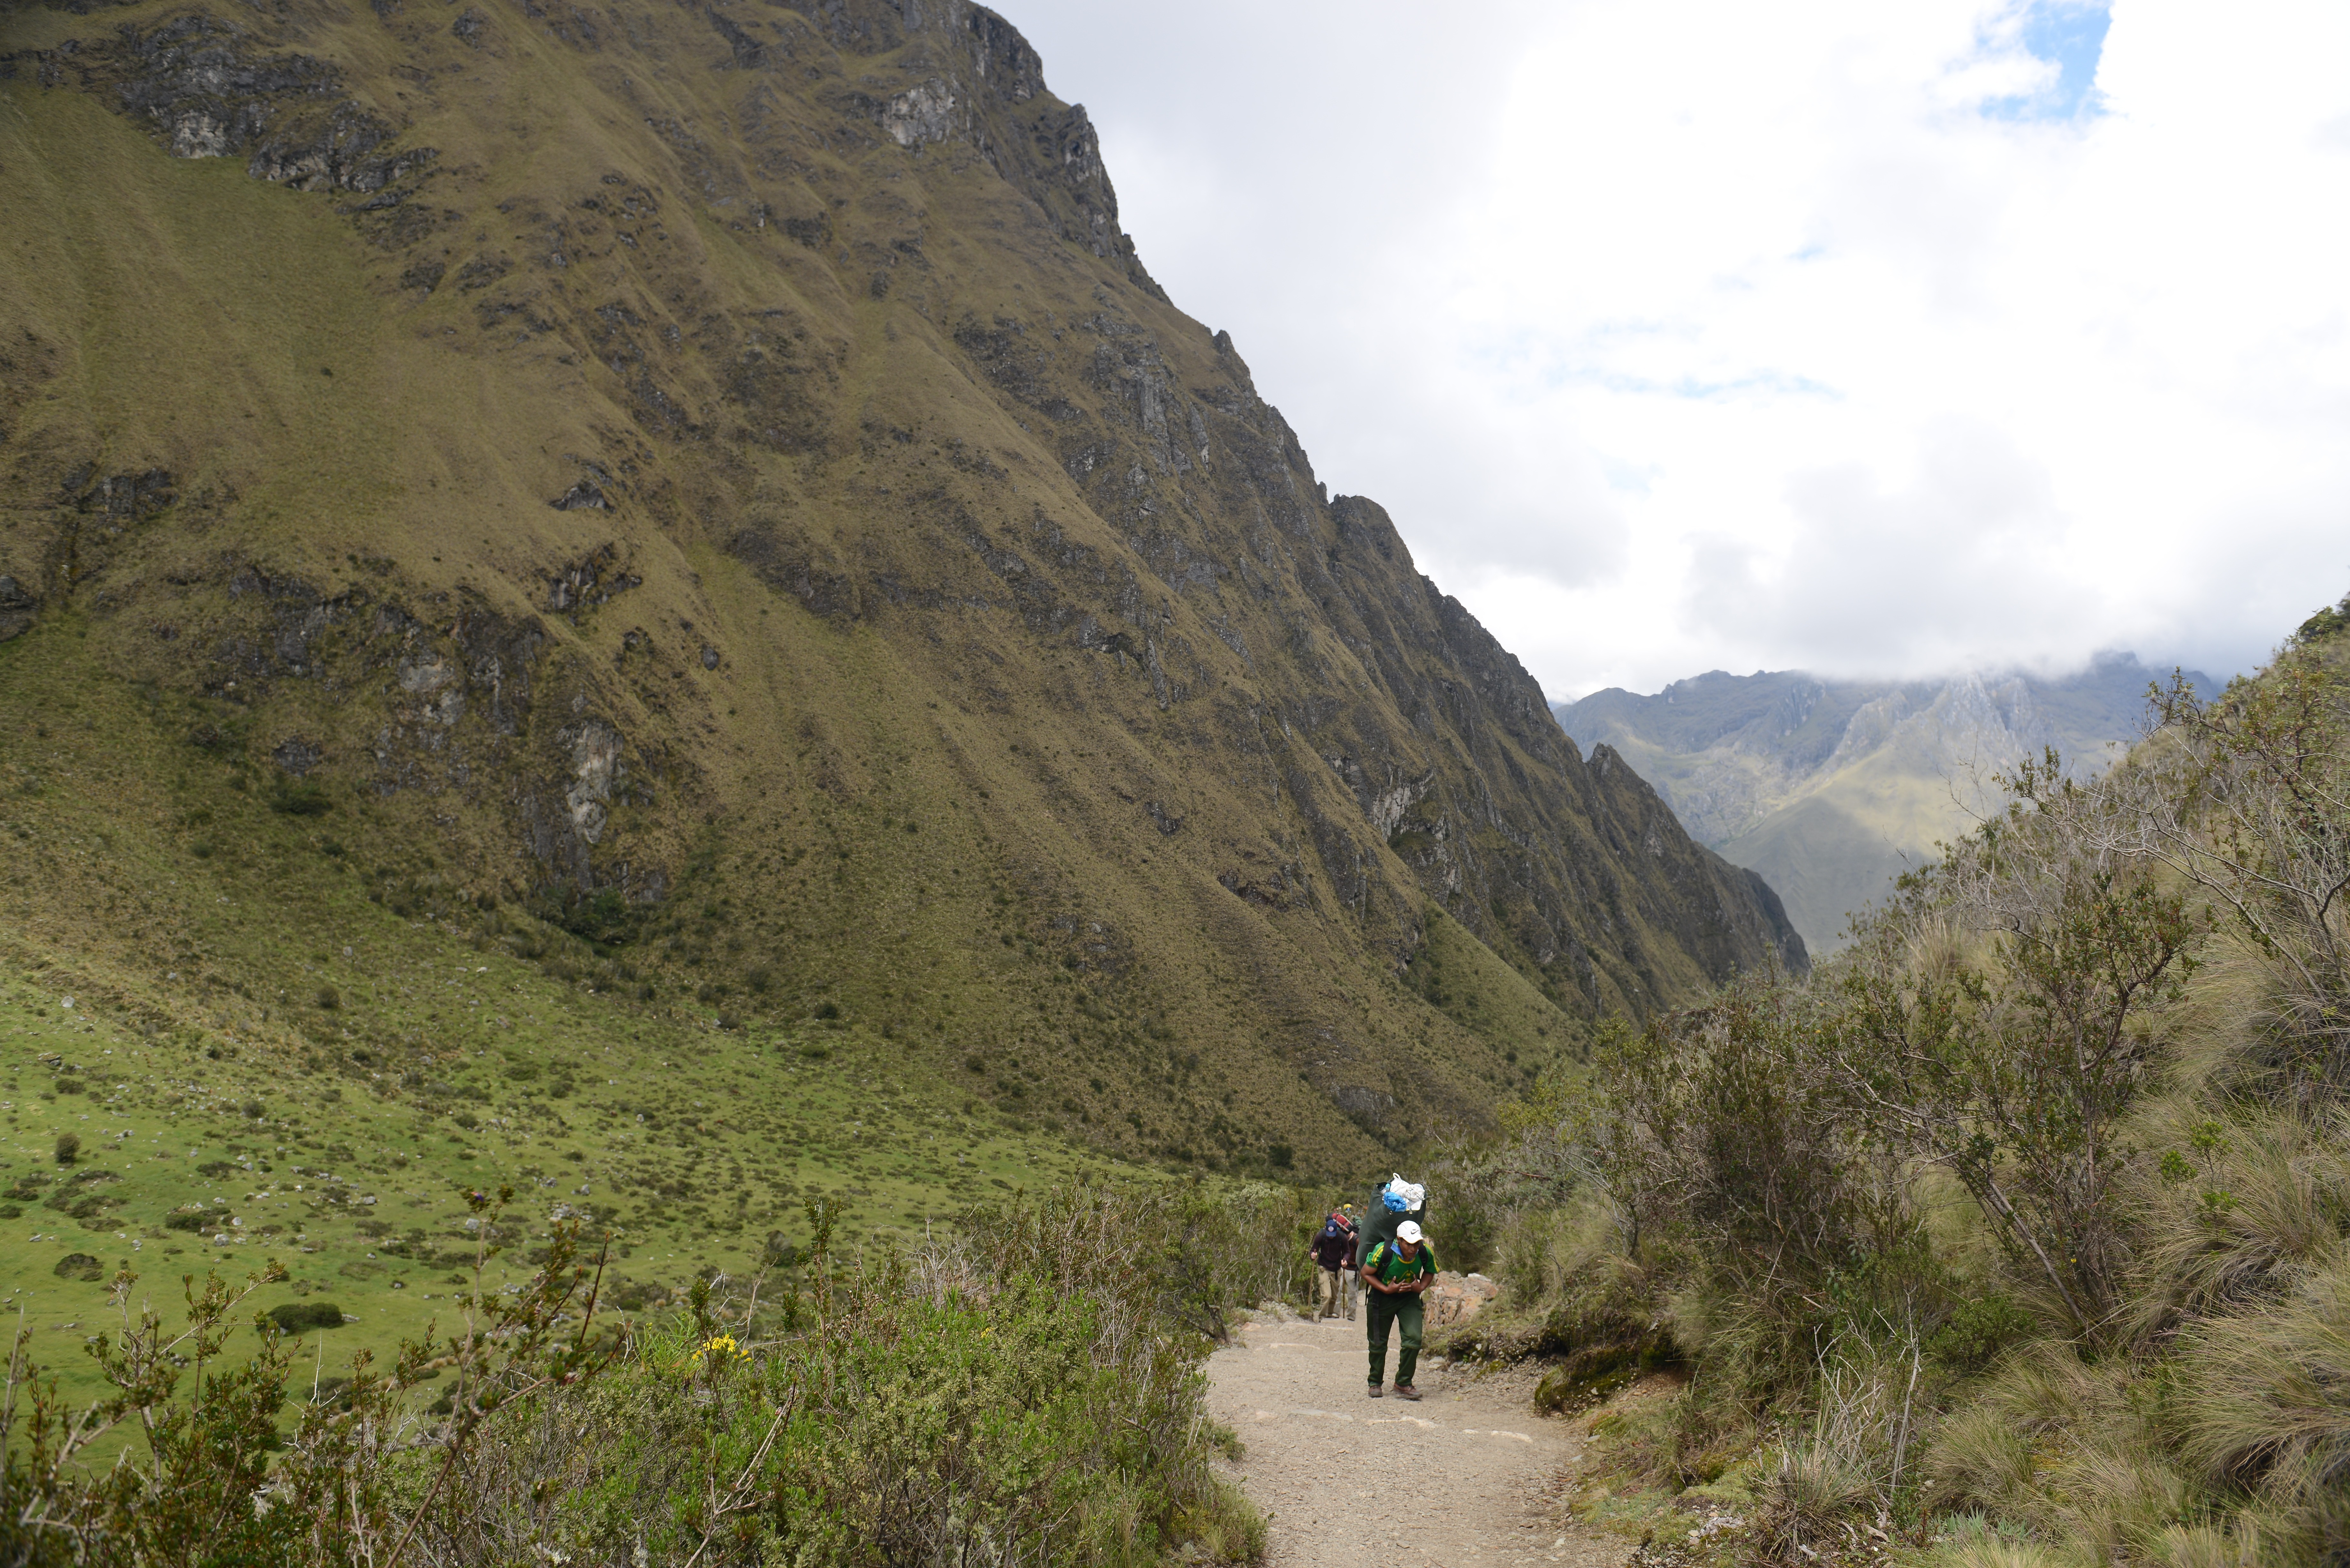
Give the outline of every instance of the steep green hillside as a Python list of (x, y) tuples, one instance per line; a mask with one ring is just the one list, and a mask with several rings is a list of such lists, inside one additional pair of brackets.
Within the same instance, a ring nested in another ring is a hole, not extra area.
[[(649, 1281), (746, 1256), (811, 1189), (847, 1191), (868, 1231), (946, 1209), (977, 1183), (1085, 1158), (1244, 1174), (1357, 1175), (1428, 1136), (1471, 1127), (1611, 1008), (1642, 1014), (1804, 949), (1764, 887), (1689, 839), (1658, 795), (1603, 752), (1586, 763), (1514, 659), (1422, 576), (1376, 504), (1328, 496), (1231, 343), (1175, 310), (1133, 255), (1084, 112), (1048, 93), (1035, 55), (1002, 17), (964, 5), (724, 5), (658, 13), (517, 5), (294, 4), (266, 11), (151, 4), (11, 13), (0, 47), (0, 782), (12, 851), (0, 898), (15, 981), (52, 1012), (17, 1070), (29, 1095), (70, 987), (135, 1073), (91, 1125), (178, 1156), (139, 1164), (121, 1207), (39, 1231), (27, 1280), (74, 1241), (186, 1247), (155, 1216), (245, 1181), (187, 1172), (241, 1152), (311, 1169), (418, 1172), (391, 1204), (438, 1255), (454, 1186), (493, 1169), (543, 1204), (614, 1194), (617, 1232)], [(389, 1312), (390, 1264), (321, 1220), (313, 1239), (354, 1313)], [(26, 1121), (12, 1170), (58, 1174)]]
[[(2161, 677), (2132, 657), (2105, 655), (2077, 675), (2054, 680), (2022, 674), (1906, 683), (1822, 680), (1796, 670), (1735, 677), (1718, 671), (1673, 684), (1653, 697), (1610, 689), (1555, 709), (1563, 725), (1584, 746), (1611, 745), (1665, 795), (1693, 836), (1765, 877), (1814, 951), (1831, 951), (1842, 945), (1846, 917), (1885, 895), (1894, 876), (1934, 858), (1937, 846), (1967, 832), (1999, 799), (1995, 778), (2054, 745), (2076, 770), (2104, 768), (2143, 731), (2148, 686)], [(2208, 676), (2189, 675), (2199, 690), (2217, 690)]]

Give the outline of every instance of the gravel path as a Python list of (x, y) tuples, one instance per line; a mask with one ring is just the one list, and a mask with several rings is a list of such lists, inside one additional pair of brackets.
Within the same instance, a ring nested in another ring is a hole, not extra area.
[(1418, 1377), (1420, 1403), (1366, 1397), (1366, 1342), (1362, 1322), (1317, 1324), (1284, 1316), (1249, 1322), (1210, 1360), (1210, 1407), (1246, 1445), (1235, 1475), (1270, 1521), (1269, 1568), (1360, 1568), (1367, 1558), (1418, 1565), (1571, 1563), (1580, 1568), (1622, 1568), (1631, 1546), (1558, 1522), (1544, 1493), (1579, 1452), (1580, 1439), (1568, 1425), (1534, 1411), (1526, 1377), (1504, 1372), (1479, 1378), (1423, 1357)]

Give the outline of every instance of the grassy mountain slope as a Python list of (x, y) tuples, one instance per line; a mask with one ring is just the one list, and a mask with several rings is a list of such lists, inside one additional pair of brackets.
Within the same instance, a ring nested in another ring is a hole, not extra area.
[[(1013, 1164), (1139, 1159), (1235, 1173), (1357, 1174), (1427, 1134), (1473, 1125), (1609, 1008), (1645, 1012), (1803, 948), (1764, 887), (1688, 838), (1659, 796), (1603, 750), (1586, 762), (1514, 659), (1422, 576), (1375, 504), (1326, 494), (1232, 347), (1171, 306), (1132, 254), (1083, 112), (1051, 97), (1034, 53), (1002, 18), (968, 5), (737, 5), (641, 14), (525, 5), (14, 12), (0, 53), (0, 200), (13, 252), (0, 296), (0, 780), (15, 847), (0, 900), (16, 980), (51, 1010), (16, 1066), (29, 1096), (68, 985), (105, 999), (112, 1050), (146, 1052), (112, 1111), (143, 1142), (315, 1165), (416, 1171), (413, 1222), (432, 1237), (452, 1183), (494, 1175), (615, 1193), (622, 1238), (663, 1271), (741, 1257), (811, 1187), (850, 1191), (868, 1227), (906, 1223)], [(181, 1158), (140, 1165), (124, 1217), (216, 1195)], [(666, 1164), (624, 1154), (638, 1114), (665, 1118)], [(321, 1260), (384, 1263), (321, 1220)], [(16, 1163), (54, 1177), (26, 1121)]]
[[(0, 938), (10, 985), (1, 1006), (10, 1242), (0, 1247), (0, 1280), (36, 1332), (36, 1355), (77, 1375), (80, 1338), (102, 1325), (106, 1281), (122, 1265), (163, 1281), (213, 1259), (234, 1274), (282, 1255), (296, 1279), (264, 1294), (264, 1307), (330, 1301), (353, 1316), (328, 1361), (362, 1345), (382, 1355), (439, 1312), (475, 1252), (463, 1191), (515, 1187), (513, 1250), (492, 1266), (493, 1282), (526, 1276), (531, 1242), (566, 1206), (616, 1231), (611, 1276), (623, 1306), (639, 1306), (702, 1269), (744, 1273), (806, 1235), (802, 1201), (834, 1197), (852, 1241), (914, 1234), (972, 1199), (1115, 1164), (1024, 1117), (1003, 1117), (857, 1017), (720, 1022), (714, 1012), (644, 999), (634, 970), (569, 933), (494, 915), (459, 924), (371, 902), (340, 815), (286, 813), (234, 775), (151, 778), (137, 759), (174, 744), (152, 703), (104, 679), (68, 683), (50, 666), (11, 688), (40, 762), (5, 765), (10, 897), (46, 884), (36, 912)], [(70, 1164), (55, 1157), (60, 1132), (82, 1143)]]
[[(1827, 952), (1843, 943), (1846, 917), (1884, 895), (1893, 876), (1934, 857), (1936, 846), (1966, 832), (1998, 798), (1993, 778), (2053, 744), (2077, 768), (2106, 767), (2142, 731), (2147, 689), (2158, 674), (2130, 656), (2102, 656), (2080, 674), (2054, 680), (2021, 674), (1906, 683), (1821, 680), (1799, 671), (1704, 674), (1645, 698), (1613, 688), (1555, 709), (1565, 728), (1584, 746), (1612, 745), (1659, 788), (1695, 836), (1766, 878), (1813, 950)], [(2189, 675), (2199, 690), (2216, 690), (2208, 676)]]

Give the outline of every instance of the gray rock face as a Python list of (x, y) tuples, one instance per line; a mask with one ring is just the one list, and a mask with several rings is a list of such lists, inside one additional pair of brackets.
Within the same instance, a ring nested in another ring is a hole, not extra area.
[(934, 78), (889, 99), (879, 111), (883, 130), (902, 148), (943, 140), (952, 129), (951, 116), (958, 104), (952, 88), (942, 79)]
[(411, 722), (428, 723), (444, 727), (453, 726), (463, 714), (465, 695), (458, 664), (437, 649), (426, 649), (402, 659), (396, 672), (400, 690), (419, 700), (405, 714)]
[(1002, 17), (983, 7), (972, 6), (966, 25), (972, 42), (972, 59), (973, 75), (992, 91), (1012, 104), (1024, 104), (1045, 88), (1041, 58), (1018, 31)]
[(582, 840), (591, 846), (599, 841), (614, 791), (626, 776), (621, 759), (623, 745), (619, 732), (602, 720), (589, 720), (576, 727), (571, 744), (573, 780), (566, 798), (573, 827)]
[(615, 546), (607, 545), (582, 559), (561, 566), (548, 581), (546, 607), (555, 613), (574, 615), (598, 607), (621, 593), (641, 586), (641, 578), (619, 566)]
[(562, 511), (591, 510), (603, 511), (610, 509), (610, 504), (604, 491), (590, 480), (581, 480), (547, 504), (551, 508)]
[(728, 44), (733, 66), (743, 68), (755, 68), (764, 62), (765, 48), (753, 35), (726, 16), (712, 8), (708, 14), (708, 20)]
[(267, 55), (239, 29), (194, 13), (142, 33), (130, 28), (115, 42), (90, 52), (94, 69), (112, 78), (122, 107), (153, 125), (175, 157), (202, 158), (249, 154), (248, 171), (255, 177), (303, 189), (378, 192), (434, 162), (438, 153), (431, 148), (394, 149), (395, 130), (379, 113), (345, 94), (335, 70), (317, 58), (298, 54)]
[(68, 477), (64, 491), (68, 504), (80, 514), (119, 519), (143, 519), (161, 512), (176, 500), (176, 482), (171, 472), (156, 466), (140, 472), (96, 477), (94, 467), (86, 467)]
[(31, 628), (36, 617), (40, 603), (38, 597), (26, 590), (14, 576), (0, 576), (0, 643), (14, 639)]
[(280, 770), (295, 777), (304, 776), (324, 761), (324, 753), (317, 744), (302, 737), (295, 736), (281, 742), (271, 751), (272, 759)]

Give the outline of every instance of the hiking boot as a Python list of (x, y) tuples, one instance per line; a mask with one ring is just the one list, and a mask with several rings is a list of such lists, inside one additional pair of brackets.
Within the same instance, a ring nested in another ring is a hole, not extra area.
[(1423, 1397), (1412, 1386), (1398, 1385), (1395, 1390), (1396, 1397), (1411, 1401), (1419, 1401)]
[(1367, 1388), (1367, 1397), (1371, 1398), (1378, 1398), (1383, 1397), (1384, 1394), (1383, 1386), (1379, 1385), (1370, 1385)]

